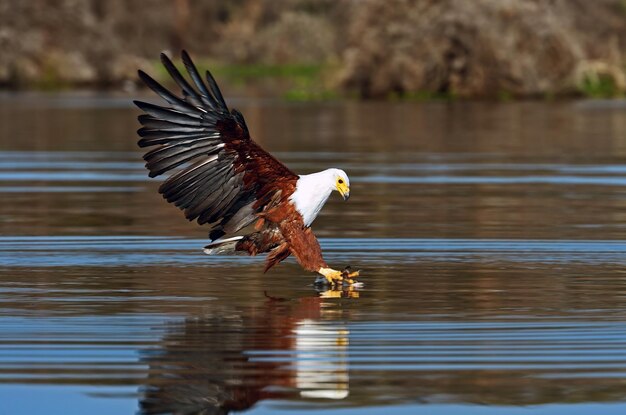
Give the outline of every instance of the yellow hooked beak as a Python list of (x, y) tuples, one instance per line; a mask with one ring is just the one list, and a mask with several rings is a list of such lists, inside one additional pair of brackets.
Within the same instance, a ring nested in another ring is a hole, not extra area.
[(350, 190), (348, 186), (344, 183), (337, 183), (337, 187), (336, 185), (337, 190), (341, 195), (343, 197), (344, 201), (348, 200), (350, 195)]

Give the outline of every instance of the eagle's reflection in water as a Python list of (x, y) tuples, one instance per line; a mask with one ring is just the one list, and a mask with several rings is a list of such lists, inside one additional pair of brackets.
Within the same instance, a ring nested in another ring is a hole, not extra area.
[(320, 296), (290, 300), (271, 298), (261, 307), (248, 309), (221, 308), (198, 318), (188, 319), (168, 327), (158, 348), (143, 351), (142, 359), (149, 367), (149, 374), (140, 399), (140, 414), (161, 414), (165, 413), (214, 415), (246, 410), (262, 399), (343, 399), (349, 395), (349, 384), (347, 359), (348, 331), (341, 322), (349, 317), (341, 308), (327, 307), (327, 297), (356, 296), (357, 292), (323, 292)]

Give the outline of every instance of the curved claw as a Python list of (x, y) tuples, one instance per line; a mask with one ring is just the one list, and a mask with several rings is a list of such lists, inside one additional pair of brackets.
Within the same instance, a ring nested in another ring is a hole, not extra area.
[(348, 266), (341, 271), (335, 270), (331, 268), (321, 268), (317, 271), (325, 278), (323, 279), (319, 278), (316, 281), (317, 284), (324, 283), (331, 286), (342, 285), (349, 285), (357, 284), (357, 281), (353, 279), (360, 275), (360, 271), (351, 271), (351, 268)]
[(351, 284), (355, 282), (356, 281), (352, 280), (360, 275), (360, 270), (354, 271), (352, 271), (350, 266), (346, 266), (342, 271), (342, 276), (343, 278), (348, 280)]

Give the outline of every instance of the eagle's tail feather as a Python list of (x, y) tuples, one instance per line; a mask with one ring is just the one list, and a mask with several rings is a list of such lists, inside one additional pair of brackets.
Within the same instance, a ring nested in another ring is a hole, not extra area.
[(237, 243), (243, 239), (243, 236), (236, 236), (231, 238), (221, 239), (217, 240), (211, 243), (204, 247), (204, 252), (208, 255), (231, 255), (239, 253), (240, 254), (245, 254), (245, 252), (241, 252), (236, 250)]

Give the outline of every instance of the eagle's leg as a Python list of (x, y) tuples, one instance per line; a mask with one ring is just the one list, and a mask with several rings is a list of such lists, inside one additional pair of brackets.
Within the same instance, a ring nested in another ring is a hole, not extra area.
[(309, 271), (317, 272), (323, 276), (325, 280), (320, 280), (332, 286), (341, 285), (346, 283), (351, 285), (357, 283), (352, 278), (359, 276), (358, 272), (351, 272), (349, 267), (341, 271), (330, 268), (324, 260), (322, 254), (321, 248), (318, 241), (312, 231), (310, 227), (303, 227), (302, 222), (291, 221), (281, 222), (281, 230), (289, 247), (290, 252), (294, 255), (303, 268)]

